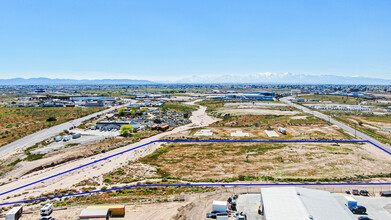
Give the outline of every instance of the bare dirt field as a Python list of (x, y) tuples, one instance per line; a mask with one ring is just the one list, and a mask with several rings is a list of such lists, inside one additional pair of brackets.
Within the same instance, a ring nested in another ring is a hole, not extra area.
[[(170, 135), (169, 138), (174, 139), (183, 139), (191, 137), (194, 138), (226, 139), (232, 139), (265, 140), (269, 139), (282, 140), (314, 140), (319, 139), (340, 140), (344, 140), (349, 139), (349, 137), (340, 132), (337, 127), (324, 124), (316, 124), (312, 125), (305, 125), (299, 126), (300, 125), (283, 126), (287, 130), (286, 134), (277, 133), (281, 136), (277, 138), (269, 138), (265, 131), (266, 127), (237, 127), (211, 126), (189, 130)], [(213, 134), (209, 136), (198, 136), (194, 134), (199, 131), (205, 129), (210, 130)], [(244, 133), (248, 133), (250, 135), (247, 137), (236, 137), (229, 135), (233, 132), (235, 132), (239, 130)], [(277, 131), (277, 127), (274, 127), (273, 130)]]
[(267, 106), (259, 107), (261, 106), (253, 107), (247, 106), (244, 106), (240, 107), (227, 107), (219, 108), (217, 112), (218, 112), (222, 114), (243, 115), (296, 115), (300, 113), (301, 112), (295, 111), (282, 111), (278, 109), (269, 109), (271, 108)]
[(363, 144), (351, 143), (341, 143), (337, 144), (333, 143), (179, 143), (167, 145), (164, 151), (157, 151), (153, 154), (143, 158), (140, 162), (144, 163), (157, 167), (170, 178), (170, 177), (196, 181), (214, 180), (237, 179), (241, 176), (260, 177), (266, 176), (276, 178), (338, 178), (349, 177), (357, 175), (372, 175), (387, 172), (391, 167), (390, 156), (374, 146), (367, 143)]

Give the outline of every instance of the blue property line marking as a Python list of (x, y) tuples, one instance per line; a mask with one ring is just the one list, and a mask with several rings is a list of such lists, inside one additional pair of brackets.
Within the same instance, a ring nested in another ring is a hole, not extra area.
[[(209, 143), (228, 142), (234, 142), (243, 143), (247, 142), (260, 143), (265, 143), (269, 142), (274, 143), (336, 143), (369, 143), (378, 148), (391, 155), (390, 152), (375, 144), (370, 141), (366, 140), (156, 140), (112, 155), (91, 162), (69, 170), (53, 175), (31, 183), (24, 185), (2, 193), (0, 193), (0, 196), (4, 195), (35, 184), (39, 183), (43, 181), (48, 180), (85, 167), (123, 154), (143, 147), (154, 143), (161, 142), (205, 142)], [(163, 185), (140, 185), (111, 189), (93, 191), (81, 193), (59, 196), (42, 198), (31, 200), (27, 200), (9, 203), (0, 204), (0, 206), (5, 205), (21, 203), (37, 201), (64, 197), (81, 195), (101, 192), (131, 188), (135, 187), (152, 186), (258, 186), (287, 185), (391, 185), (391, 183), (383, 183), (379, 184), (373, 183), (318, 183), (312, 184), (308, 183), (302, 184), (296, 184), (288, 183), (286, 184), (185, 184)]]
[(123, 187), (109, 189), (92, 191), (65, 195), (49, 197), (40, 198), (28, 200), (24, 200), (6, 203), (0, 203), (0, 206), (10, 205), (24, 203), (34, 202), (38, 201), (42, 201), (66, 197), (79, 196), (90, 194), (103, 192), (120, 190), (133, 188), (144, 187), (188, 187), (200, 186), (205, 187), (233, 186), (290, 186), (313, 186), (336, 185), (391, 185), (391, 183), (324, 183), (320, 184), (316, 183), (279, 183), (281, 184), (269, 183), (260, 184), (254, 183), (250, 184), (232, 183), (228, 183), (224, 184), (222, 183), (220, 184), (166, 184), (144, 185), (135, 185)]

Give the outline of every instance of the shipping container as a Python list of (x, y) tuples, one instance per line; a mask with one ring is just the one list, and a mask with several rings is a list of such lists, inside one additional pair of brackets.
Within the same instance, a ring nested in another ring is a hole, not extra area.
[(124, 217), (125, 215), (125, 205), (100, 205), (96, 206), (90, 206), (86, 208), (89, 209), (105, 209), (105, 208), (109, 209), (109, 215), (112, 217)]
[(79, 219), (109, 219), (109, 209), (105, 208), (102, 208), (98, 209), (86, 209), (82, 210), (79, 216)]
[(13, 207), (6, 215), (5, 219), (8, 220), (16, 220), (20, 219), (20, 216), (21, 218), (23, 211), (23, 207), (21, 206), (17, 206), (19, 207)]
[(225, 201), (213, 201), (212, 206), (213, 211), (211, 212), (218, 212), (222, 213), (227, 212), (227, 202)]
[(170, 126), (168, 125), (163, 125), (165, 126), (161, 126), (160, 129), (161, 131), (165, 131), (169, 129)]

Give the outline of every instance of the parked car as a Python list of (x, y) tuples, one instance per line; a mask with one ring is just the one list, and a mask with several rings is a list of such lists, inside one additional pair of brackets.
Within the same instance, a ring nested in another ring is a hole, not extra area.
[(366, 190), (360, 190), (360, 195), (364, 196), (368, 196), (369, 194), (370, 193)]
[(353, 214), (362, 214), (366, 213), (366, 208), (363, 206), (355, 206), (357, 207), (353, 207), (349, 209), (351, 210)]
[(350, 191), (351, 190), (346, 190), (345, 193), (347, 194), (351, 194)]
[(207, 213), (206, 216), (206, 218), (211, 218), (215, 219), (216, 217), (216, 213)]
[(359, 195), (359, 190), (357, 189), (353, 189), (352, 192), (353, 195)]
[(40, 220), (59, 220), (50, 216), (43, 216), (38, 219)]
[(358, 220), (373, 220), (373, 219), (366, 216), (362, 216), (358, 217)]
[(391, 191), (381, 191), (380, 194), (380, 196), (385, 197), (391, 197)]

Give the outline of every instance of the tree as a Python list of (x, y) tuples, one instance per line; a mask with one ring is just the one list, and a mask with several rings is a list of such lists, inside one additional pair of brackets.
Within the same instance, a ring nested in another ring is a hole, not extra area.
[(125, 116), (125, 108), (123, 107), (119, 109), (118, 114), (120, 116)]
[(144, 108), (140, 110), (141, 114), (145, 113), (143, 112), (148, 113), (148, 109), (146, 108)]
[(133, 111), (137, 111), (138, 107), (137, 109), (137, 106), (132, 106), (131, 109)]
[(123, 125), (120, 129), (120, 133), (121, 135), (126, 137), (131, 135), (133, 133), (134, 129), (133, 130), (133, 125)]

